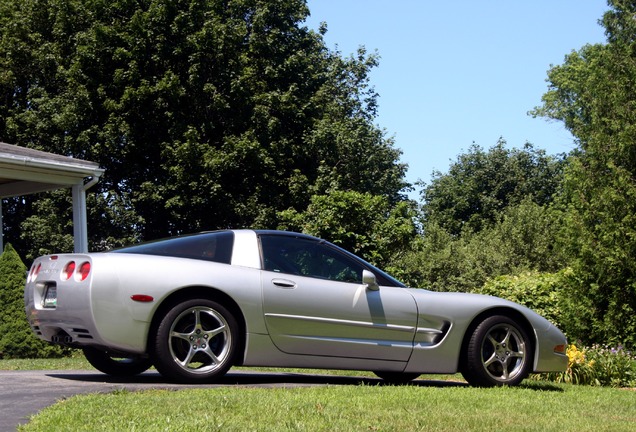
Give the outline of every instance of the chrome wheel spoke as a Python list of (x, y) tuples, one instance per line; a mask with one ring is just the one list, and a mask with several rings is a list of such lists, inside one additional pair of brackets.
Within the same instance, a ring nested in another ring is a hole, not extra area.
[(501, 342), (502, 345), (506, 346), (509, 344), (511, 336), (512, 336), (512, 332), (510, 328), (507, 328), (506, 334)]
[(498, 361), (494, 352), (488, 359), (484, 361), (484, 367), (485, 365), (487, 369), (493, 362)]
[(189, 341), (189, 339), (192, 334), (193, 333), (184, 333), (173, 331), (170, 334), (170, 338), (174, 338), (181, 339), (185, 341)]
[(203, 353), (209, 357), (211, 359), (212, 363), (212, 364), (216, 364), (220, 363), (221, 359), (222, 358), (217, 357), (217, 356), (211, 349), (209, 345), (203, 350)]
[(506, 358), (506, 360), (502, 362), (502, 373), (500, 377), (501, 378), (505, 380), (507, 380), (510, 378), (510, 374), (508, 368), (508, 361)]
[(177, 359), (178, 363), (183, 367), (189, 367), (190, 363), (191, 363), (193, 358), (196, 353), (195, 349), (190, 348), (187, 353), (186, 358), (182, 361), (181, 361)]
[(497, 349), (496, 348), (499, 343), (493, 336), (492, 334), (488, 334), (487, 339), (491, 344), (493, 349)]
[(204, 333), (208, 336), (209, 340), (211, 340), (216, 336), (220, 334), (225, 334), (227, 330), (225, 325), (222, 325), (217, 328), (213, 330), (209, 330)]

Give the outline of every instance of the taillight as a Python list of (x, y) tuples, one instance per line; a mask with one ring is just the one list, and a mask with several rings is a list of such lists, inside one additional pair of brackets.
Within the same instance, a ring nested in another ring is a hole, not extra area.
[(34, 281), (37, 277), (41, 268), (41, 263), (38, 263), (38, 265), (32, 268), (30, 273), (28, 279), (29, 282)]
[(76, 265), (74, 261), (70, 261), (72, 262), (67, 263), (63, 270), (61, 275), (61, 279), (64, 281), (69, 280), (72, 276), (75, 270)]
[(85, 262), (80, 265), (80, 266), (76, 277), (78, 281), (85, 281), (89, 274), (91, 269), (91, 265), (90, 262)]

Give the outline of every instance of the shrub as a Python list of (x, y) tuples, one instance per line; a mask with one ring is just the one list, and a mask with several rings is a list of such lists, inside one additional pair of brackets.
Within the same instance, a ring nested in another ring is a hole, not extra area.
[(26, 280), (26, 267), (13, 247), (8, 243), (0, 257), (0, 307), (3, 312), (0, 316), (0, 358), (29, 358), (42, 357), (46, 358), (63, 356), (68, 350), (60, 347), (51, 345), (37, 338), (31, 329), (26, 319), (24, 304), (24, 287)]
[(594, 384), (603, 386), (620, 387), (636, 387), (636, 358), (631, 352), (626, 350), (621, 346), (614, 348), (606, 346), (594, 345), (587, 352), (587, 356), (594, 372)]
[(566, 351), (569, 360), (566, 372), (543, 374), (536, 377), (557, 382), (585, 385), (615, 387), (636, 387), (636, 357), (622, 347), (612, 348), (606, 346), (594, 345), (588, 348), (577, 348), (576, 344), (571, 344)]
[(548, 273), (529, 272), (514, 276), (500, 276), (488, 281), (480, 288), (473, 291), (480, 294), (491, 295), (512, 301), (530, 308), (550, 321), (563, 330), (565, 324), (562, 319), (561, 280), (561, 273)]
[[(624, 345), (636, 350), (636, 321), (628, 298), (634, 291), (636, 287), (627, 285), (614, 287), (615, 293), (604, 295), (604, 307), (592, 298), (596, 295), (598, 300), (600, 286), (595, 282), (591, 282), (585, 272), (581, 270), (579, 265), (559, 272), (561, 291), (561, 306), (563, 314), (561, 321), (565, 324), (562, 328), (571, 340), (581, 341), (582, 345), (591, 346), (600, 342), (615, 346)], [(622, 301), (616, 302), (615, 298), (622, 293), (626, 296)], [(617, 323), (617, 316), (624, 317)], [(620, 315), (616, 311), (620, 310)]]

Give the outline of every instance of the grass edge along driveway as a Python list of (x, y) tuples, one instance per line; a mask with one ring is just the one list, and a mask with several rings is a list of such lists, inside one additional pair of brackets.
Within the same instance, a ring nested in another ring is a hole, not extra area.
[(447, 386), (429, 385), (424, 375), (415, 385), (397, 386), (375, 385), (334, 385), (310, 387), (295, 387), (257, 388), (241, 386), (229, 386), (216, 388), (177, 390), (118, 391), (108, 394), (80, 395), (61, 401), (32, 417), (29, 423), (19, 427), (19, 431), (138, 431), (153, 430), (176, 431), (424, 431), (510, 430), (525, 431), (636, 431), (636, 392), (631, 390), (580, 386), (526, 380), (520, 387), (484, 389), (465, 386)]

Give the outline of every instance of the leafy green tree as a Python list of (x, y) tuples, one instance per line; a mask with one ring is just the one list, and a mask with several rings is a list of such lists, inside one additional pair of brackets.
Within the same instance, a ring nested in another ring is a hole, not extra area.
[(561, 212), (549, 206), (540, 206), (529, 196), (517, 205), (512, 205), (503, 210), (495, 222), (478, 232), (466, 230), (460, 236), (456, 236), (436, 223), (431, 221), (424, 226), (424, 235), (415, 243), (413, 249), (402, 258), (402, 266), (409, 277), (405, 278), (413, 285), (438, 291), (456, 291), (469, 292), (480, 288), (490, 279), (505, 275), (516, 275), (527, 272), (556, 272), (566, 264), (566, 258), (560, 251), (558, 244), (561, 229)]
[(55, 357), (63, 354), (63, 349), (47, 344), (36, 337), (29, 325), (26, 318), (24, 304), (24, 290), (27, 269), (11, 244), (7, 243), (3, 252), (0, 256), (0, 307), (3, 311), (0, 315), (0, 358), (18, 358)]
[[(121, 242), (125, 239), (148, 239), (192, 231), (233, 226), (276, 226), (278, 212), (290, 208), (303, 211), (314, 194), (323, 194), (332, 187), (384, 196), (393, 204), (403, 200), (405, 165), (399, 163), (400, 152), (374, 123), (378, 97), (369, 83), (369, 71), (377, 65), (377, 56), (362, 49), (348, 58), (328, 49), (323, 41), (326, 25), (317, 33), (302, 25), (309, 12), (305, 0), (23, 0), (0, 0), (0, 140), (99, 162), (107, 173), (94, 189), (97, 212), (90, 214), (90, 226), (100, 226), (100, 231), (91, 230), (91, 249)], [(43, 228), (49, 215), (30, 206), (31, 198), (24, 199)], [(51, 204), (62, 214), (66, 205), (65, 198), (51, 197)], [(24, 248), (44, 231), (25, 231)], [(12, 228), (16, 224), (10, 213), (7, 218)]]
[(559, 191), (565, 161), (563, 157), (550, 156), (528, 143), (521, 149), (508, 149), (503, 139), (487, 151), (475, 145), (459, 156), (446, 174), (435, 173), (431, 182), (422, 189), (422, 225), (423, 235), (403, 258), (402, 263), (410, 283), (437, 291), (471, 291), (480, 287), (489, 279), (504, 275), (530, 271), (549, 272), (558, 270), (565, 260), (557, 244), (561, 216), (551, 204)]
[(476, 145), (471, 146), (468, 152), (458, 156), (457, 161), (450, 166), (448, 173), (435, 172), (431, 183), (426, 185), (421, 193), (423, 201), (423, 224), (435, 223), (452, 235), (457, 237), (467, 230), (477, 232), (495, 223), (506, 208), (518, 204), (529, 196), (536, 204), (543, 205), (551, 202), (559, 186), (563, 164), (563, 159), (546, 155), (545, 150), (535, 149), (533, 145), (528, 143), (521, 149), (507, 149), (505, 140), (500, 139), (498, 143), (487, 151)]
[(580, 321), (586, 322), (585, 329), (578, 336), (586, 342), (623, 343), (636, 347), (636, 80), (636, 20), (636, 1), (609, 0), (610, 10), (605, 13), (601, 22), (606, 29), (607, 43), (587, 46), (566, 56), (564, 64), (554, 67), (548, 72), (549, 90), (543, 97), (543, 105), (535, 110), (534, 114), (562, 121), (577, 139), (580, 147), (567, 169), (564, 182), (563, 205), (567, 206), (566, 231), (564, 237), (573, 260), (572, 267), (577, 288), (571, 294), (579, 300), (572, 304), (587, 305)]

